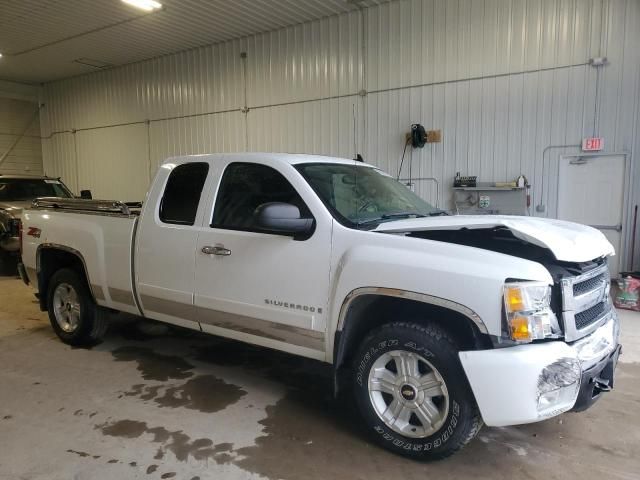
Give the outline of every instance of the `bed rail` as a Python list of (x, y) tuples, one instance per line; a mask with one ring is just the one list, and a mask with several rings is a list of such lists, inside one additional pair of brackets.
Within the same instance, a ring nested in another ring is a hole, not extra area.
[(41, 197), (32, 201), (32, 209), (52, 209), (69, 210), (81, 212), (89, 212), (111, 214), (119, 214), (127, 216), (136, 215), (140, 212), (135, 211), (143, 206), (139, 203), (132, 202), (128, 204), (124, 202), (112, 200), (103, 200), (81, 199), (50, 197)]

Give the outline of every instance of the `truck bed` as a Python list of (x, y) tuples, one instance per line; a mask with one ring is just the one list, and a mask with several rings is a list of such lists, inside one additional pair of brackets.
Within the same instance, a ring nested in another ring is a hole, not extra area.
[(82, 257), (91, 290), (97, 303), (102, 306), (134, 314), (140, 314), (133, 293), (132, 268), (133, 242), (141, 204), (126, 204), (118, 201), (47, 198), (42, 198), (34, 201), (31, 209), (25, 210), (24, 216), (23, 245), (23, 257), (27, 274), (31, 283), (37, 288), (38, 283), (36, 278), (38, 250), (54, 247), (74, 251)]

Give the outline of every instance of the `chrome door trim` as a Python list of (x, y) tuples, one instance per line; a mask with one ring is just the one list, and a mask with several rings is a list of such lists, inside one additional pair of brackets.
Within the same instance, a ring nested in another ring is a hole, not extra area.
[(244, 333), (311, 349), (321, 352), (325, 352), (325, 336), (324, 332), (307, 329), (256, 318), (210, 309), (189, 304), (185, 304), (153, 296), (142, 294), (141, 299), (147, 312), (151, 311), (173, 316), (182, 319)]
[(135, 304), (134, 296), (132, 292), (116, 288), (109, 287), (108, 291), (112, 301), (115, 302), (127, 305), (127, 306), (136, 307), (136, 302)]
[(471, 309), (465, 306), (453, 301), (439, 297), (426, 294), (403, 290), (381, 287), (361, 287), (350, 292), (344, 300), (340, 311), (337, 329), (339, 331), (343, 330), (347, 314), (353, 301), (357, 298), (363, 295), (373, 295), (384, 296), (407, 299), (440, 307), (446, 308), (464, 315), (476, 325), (481, 333), (488, 334), (488, 329), (478, 314)]

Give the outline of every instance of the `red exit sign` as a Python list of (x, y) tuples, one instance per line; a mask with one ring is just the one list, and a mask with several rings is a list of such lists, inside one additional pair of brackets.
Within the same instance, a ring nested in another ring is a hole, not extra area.
[(582, 144), (582, 151), (599, 151), (603, 149), (604, 145), (604, 139), (600, 137), (589, 137), (583, 139)]

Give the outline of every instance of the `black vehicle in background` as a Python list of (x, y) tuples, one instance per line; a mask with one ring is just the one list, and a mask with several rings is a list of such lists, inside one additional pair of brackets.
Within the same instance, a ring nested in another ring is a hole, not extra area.
[(7, 175), (0, 174), (0, 273), (7, 274), (15, 272), (20, 248), (19, 232), (23, 208), (29, 207), (34, 199), (40, 197), (52, 197), (73, 198), (74, 196), (68, 188), (57, 178), (33, 176)]

